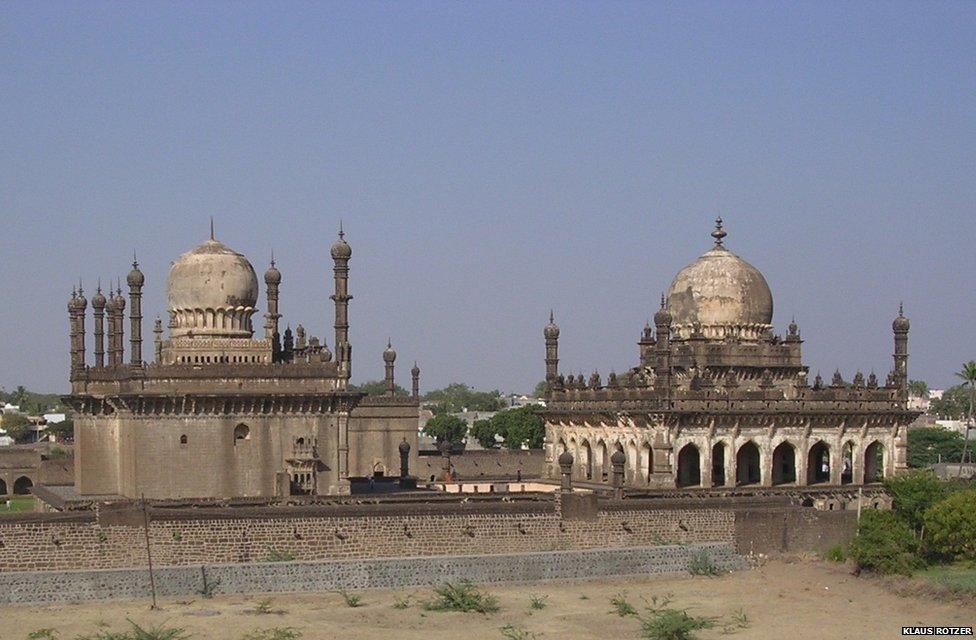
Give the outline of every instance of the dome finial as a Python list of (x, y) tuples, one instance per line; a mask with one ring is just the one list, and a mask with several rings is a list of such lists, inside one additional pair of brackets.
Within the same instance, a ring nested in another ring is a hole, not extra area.
[(899, 306), (899, 316), (902, 317), (903, 317), (903, 301), (900, 301)]
[(550, 309), (550, 316), (549, 321), (551, 324), (554, 323), (554, 314), (553, 309)]
[(338, 235), (340, 239), (344, 239), (344, 234), (342, 220), (340, 217)]
[(271, 267), (275, 267), (276, 265), (275, 261), (273, 247), (271, 250), (271, 258), (270, 263)]
[(134, 269), (138, 268), (138, 264), (136, 251), (134, 248), (133, 253), (133, 261), (132, 265)]
[(715, 240), (715, 247), (723, 247), (723, 239), (728, 235), (723, 229), (723, 221), (720, 216), (715, 219), (715, 230), (710, 234)]
[(211, 241), (215, 240), (214, 221), (214, 220), (212, 215), (210, 218), (210, 239)]

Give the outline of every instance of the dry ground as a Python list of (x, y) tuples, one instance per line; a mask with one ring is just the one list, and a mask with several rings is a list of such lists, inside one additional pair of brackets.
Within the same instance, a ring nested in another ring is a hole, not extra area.
[[(674, 606), (690, 609), (693, 614), (728, 617), (741, 608), (749, 618), (749, 627), (727, 636), (718, 629), (700, 632), (702, 640), (727, 637), (754, 640), (822, 640), (899, 638), (901, 625), (945, 625), (970, 626), (976, 623), (976, 608), (955, 602), (899, 596), (872, 579), (852, 577), (843, 566), (808, 560), (776, 560), (760, 568), (721, 577), (639, 578), (487, 587), (500, 600), (500, 612), (489, 615), (423, 611), (417, 601), (430, 597), (430, 589), (378, 590), (359, 592), (363, 605), (349, 609), (338, 593), (271, 595), (271, 607), (285, 612), (258, 615), (251, 611), (264, 596), (236, 596), (163, 600), (159, 611), (150, 611), (146, 601), (42, 606), (0, 606), (0, 640), (24, 640), (29, 632), (42, 628), (55, 628), (62, 640), (108, 628), (119, 632), (127, 629), (126, 617), (142, 625), (163, 623), (184, 628), (195, 639), (238, 640), (257, 629), (289, 626), (301, 632), (303, 640), (369, 640), (504, 639), (500, 628), (509, 624), (535, 634), (539, 640), (639, 638), (639, 624), (633, 617), (622, 618), (611, 612), (610, 598), (622, 592), (635, 606), (642, 607), (641, 599), (672, 593)], [(531, 596), (547, 596), (545, 609), (530, 609)], [(399, 611), (392, 606), (395, 600), (409, 595), (410, 607)]]

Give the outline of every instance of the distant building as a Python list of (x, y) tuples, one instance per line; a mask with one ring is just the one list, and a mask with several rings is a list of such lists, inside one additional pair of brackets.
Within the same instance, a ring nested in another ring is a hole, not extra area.
[(525, 395), (510, 394), (507, 399), (509, 409), (510, 408), (521, 408), (527, 406), (539, 405), (544, 407), (546, 403), (544, 399)]

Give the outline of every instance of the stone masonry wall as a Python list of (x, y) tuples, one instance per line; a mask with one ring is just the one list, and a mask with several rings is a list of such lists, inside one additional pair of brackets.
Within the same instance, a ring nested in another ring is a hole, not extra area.
[[(292, 515), (265, 510), (250, 517), (217, 517), (204, 513), (154, 513), (150, 527), (151, 550), (155, 567), (226, 563), (248, 563), (282, 555), (299, 561), (477, 554), (490, 554), (620, 548), (678, 543), (735, 542), (735, 516), (732, 511), (712, 508), (614, 510), (597, 512), (594, 518), (583, 520), (564, 519), (549, 505), (504, 505), (505, 509), (485, 509), (474, 512), (388, 513), (337, 515)], [(141, 567), (146, 565), (145, 536), (139, 511), (102, 518), (101, 524), (92, 515), (65, 517), (22, 517), (18, 521), (0, 520), (0, 572)]]

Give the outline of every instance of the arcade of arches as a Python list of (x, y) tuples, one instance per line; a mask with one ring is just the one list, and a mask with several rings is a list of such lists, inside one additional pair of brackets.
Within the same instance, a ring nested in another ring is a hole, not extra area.
[(636, 437), (619, 439), (609, 435), (588, 435), (578, 433), (556, 439), (550, 449), (554, 460), (567, 449), (574, 457), (574, 480), (586, 483), (610, 484), (612, 475), (610, 457), (614, 451), (622, 451), (626, 457), (624, 480), (626, 486), (659, 488), (678, 487), (767, 486), (791, 486), (861, 484), (879, 482), (892, 472), (891, 452), (883, 444), (883, 436), (849, 437), (842, 440), (825, 437), (779, 437), (770, 439), (762, 435), (731, 437), (679, 437), (671, 447), (659, 440), (656, 446)]

